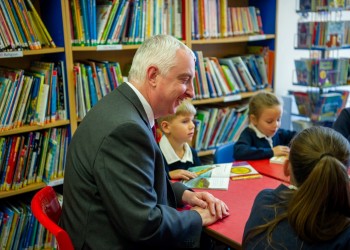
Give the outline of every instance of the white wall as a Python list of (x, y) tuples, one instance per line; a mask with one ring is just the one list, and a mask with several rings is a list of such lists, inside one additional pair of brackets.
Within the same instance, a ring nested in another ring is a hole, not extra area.
[[(294, 59), (305, 57), (310, 57), (310, 51), (306, 50), (294, 50), (295, 38), (297, 31), (297, 23), (300, 17), (296, 12), (296, 0), (277, 0), (278, 4), (277, 9), (276, 33), (277, 31), (276, 46), (276, 51), (275, 82), (274, 86), (276, 95), (286, 95), (289, 90), (306, 90), (306, 87), (293, 86)], [(350, 49), (338, 51), (339, 56), (350, 57)], [(349, 16), (350, 12), (341, 12), (342, 20), (350, 20)]]

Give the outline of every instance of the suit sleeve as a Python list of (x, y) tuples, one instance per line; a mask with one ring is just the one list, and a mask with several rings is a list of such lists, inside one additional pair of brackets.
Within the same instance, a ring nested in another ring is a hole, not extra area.
[[(159, 150), (156, 152), (156, 144), (152, 143), (153, 139), (151, 134), (138, 124), (133, 123), (129, 123), (118, 126), (108, 137), (104, 139), (99, 151), (94, 170), (98, 189), (102, 200), (108, 212), (111, 221), (119, 233), (128, 239), (136, 242), (155, 245), (166, 242), (169, 246), (184, 247), (196, 247), (199, 243), (202, 226), (202, 222), (198, 213), (194, 211), (184, 211), (180, 212), (164, 203), (159, 203), (159, 200), (166, 200), (167, 195), (164, 170), (160, 171), (163, 176), (157, 175), (157, 168), (164, 168)], [(180, 187), (174, 190), (176, 197), (180, 197), (182, 191), (184, 190)], [(154, 187), (158, 187), (159, 191), (163, 185), (164, 193), (158, 194)], [(157, 162), (160, 166), (155, 166)]]

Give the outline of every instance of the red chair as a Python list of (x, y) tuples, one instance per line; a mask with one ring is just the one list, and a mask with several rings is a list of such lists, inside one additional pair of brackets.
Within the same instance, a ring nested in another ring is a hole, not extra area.
[(50, 232), (55, 236), (57, 241), (58, 249), (65, 250), (74, 250), (72, 242), (67, 232), (61, 228), (58, 224), (59, 219), (61, 215), (62, 209), (56, 194), (54, 190), (51, 186), (46, 186), (46, 187), (38, 191), (34, 196), (31, 201), (31, 209), (33, 214), (38, 221), (42, 225)]

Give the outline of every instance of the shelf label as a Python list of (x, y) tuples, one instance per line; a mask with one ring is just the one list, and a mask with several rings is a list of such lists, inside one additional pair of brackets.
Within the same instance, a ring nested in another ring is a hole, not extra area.
[(97, 50), (101, 51), (102, 50), (122, 50), (122, 45), (118, 44), (119, 45), (99, 45), (97, 46)]
[(240, 100), (242, 99), (240, 94), (235, 94), (237, 95), (225, 96), (224, 98), (224, 102), (227, 102)]
[(9, 52), (0, 52), (0, 58), (8, 58), (23, 57), (23, 51), (13, 51)]
[(249, 36), (249, 39), (247, 40), (251, 41), (264, 40), (266, 39), (266, 35), (256, 35), (252, 36)]

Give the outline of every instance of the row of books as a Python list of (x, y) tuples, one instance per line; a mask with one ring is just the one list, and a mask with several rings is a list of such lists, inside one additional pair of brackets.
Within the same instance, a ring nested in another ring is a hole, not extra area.
[(89, 46), (119, 44), (136, 44), (141, 43), (148, 37), (158, 34), (170, 34), (180, 39), (184, 39), (183, 20), (185, 14), (183, 0), (102, 0), (70, 0), (70, 11), (72, 32), (72, 44), (76, 46)]
[(33, 61), (29, 69), (25, 71), (21, 69), (15, 69), (0, 67), (0, 131), (16, 128), (25, 125), (41, 125), (59, 120), (64, 120), (68, 119), (68, 110), (65, 73), (64, 61), (52, 62), (45, 62)]
[(0, 191), (18, 190), (33, 183), (47, 182), (48, 183), (53, 180), (63, 178), (66, 154), (68, 144), (69, 136), (67, 128), (53, 128), (47, 130), (27, 133), (27, 134), (18, 135), (0, 138)]
[(39, 49), (43, 47), (56, 47), (56, 46), (53, 40), (35, 8), (30, 0), (9, 0), (5, 1), (0, 1), (0, 21), (1, 25), (0, 34), (0, 51), (30, 50)]
[(350, 84), (349, 58), (324, 58), (320, 59), (310, 58), (302, 58), (294, 61), (295, 65), (296, 77), (296, 82), (293, 83), (297, 85), (320, 87), (332, 87), (337, 86), (346, 85)]
[(299, 113), (301, 115), (308, 117), (310, 117), (312, 121), (333, 121), (338, 116), (341, 111), (346, 105), (349, 95), (349, 91), (343, 90), (332, 90), (323, 93), (318, 90), (314, 91), (310, 90), (306, 92), (298, 91), (292, 91)]
[(306, 12), (330, 11), (333, 10), (345, 10), (350, 9), (350, 0), (299, 0), (299, 11)]
[(194, 51), (197, 58), (195, 68), (196, 76), (194, 80), (195, 96), (196, 99), (219, 97), (249, 91), (254, 91), (268, 87), (269, 83), (268, 74), (268, 67), (263, 55), (256, 54), (228, 57), (230, 58), (203, 57), (203, 51)]
[[(57, 249), (57, 245), (55, 237), (39, 223), (32, 213), (30, 206), (30, 199), (20, 200), (5, 201), (0, 203), (0, 249)], [(64, 197), (60, 194), (57, 194), (58, 199), (62, 202)]]
[(253, 6), (245, 7), (229, 7), (226, 0), (222, 1), (210, 0), (203, 1), (193, 0), (192, 21), (192, 40), (209, 38), (230, 37), (240, 35), (263, 34), (263, 26), (259, 9)]
[(297, 29), (297, 42), (296, 47), (299, 48), (337, 48), (348, 47), (350, 44), (350, 21), (319, 21), (315, 22), (299, 22)]
[(117, 87), (123, 82), (123, 78), (120, 66), (121, 65), (117, 62), (99, 61), (90, 60), (82, 62), (75, 62), (73, 69), (75, 82), (76, 104), (76, 113), (79, 119), (82, 119), (91, 108), (103, 97), (109, 93)]
[(193, 146), (197, 151), (201, 150), (212, 149), (218, 146), (229, 142), (238, 140), (238, 137), (243, 129), (247, 126), (248, 122), (248, 110), (247, 105), (239, 108), (228, 108), (230, 107), (222, 108), (202, 108), (198, 109), (195, 119), (196, 127), (196, 136), (193, 142)]

